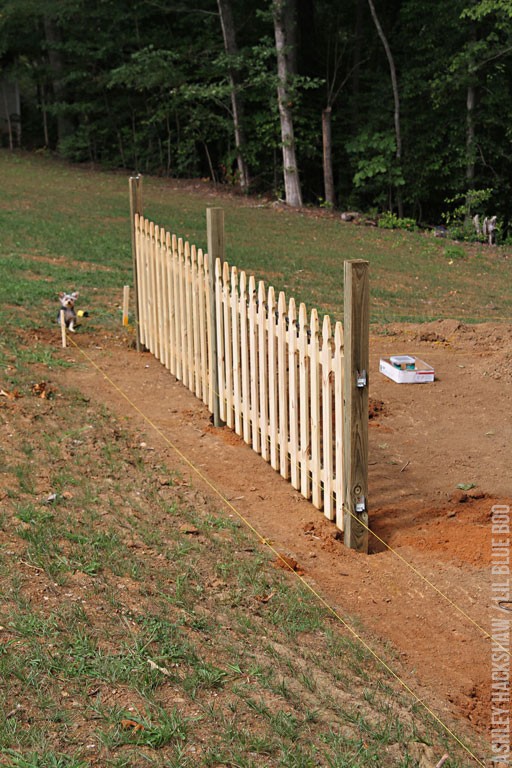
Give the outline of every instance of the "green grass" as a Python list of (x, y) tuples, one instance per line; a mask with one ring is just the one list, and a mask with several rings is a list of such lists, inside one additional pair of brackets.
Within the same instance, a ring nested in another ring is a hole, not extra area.
[[(394, 231), (343, 223), (337, 216), (320, 216), (313, 212), (278, 211), (261, 200), (246, 201), (236, 196), (213, 197), (202, 181), (186, 187), (171, 180), (145, 178), (143, 182), (144, 214), (168, 230), (206, 249), (206, 206), (219, 205), (225, 209), (227, 258), (232, 263), (301, 301), (341, 318), (343, 306), (343, 260), (363, 258), (370, 261), (371, 291), (371, 315), (373, 322), (418, 321), (447, 317), (468, 321), (511, 320), (512, 298), (508, 287), (512, 278), (511, 248), (458, 244), (433, 238), (429, 233)], [(110, 316), (117, 316), (123, 285), (131, 282), (131, 254), (127, 176), (65, 165), (40, 156), (13, 155), (3, 149), (0, 154), (3, 183), (0, 192), (0, 225), (3, 237), (0, 265), (4, 278), (0, 287), (1, 321), (24, 326), (56, 314), (56, 293), (74, 287), (82, 292), (81, 306), (96, 310), (91, 321), (105, 324)]]

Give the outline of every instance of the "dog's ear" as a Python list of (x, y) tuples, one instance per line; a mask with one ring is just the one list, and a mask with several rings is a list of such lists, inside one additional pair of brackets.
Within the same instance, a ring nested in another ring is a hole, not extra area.
[(65, 293), (63, 292), (59, 292), (58, 297), (59, 295), (60, 300), (61, 299), (65, 296)]
[(79, 292), (73, 292), (71, 295), (73, 299), (77, 299), (79, 295)]

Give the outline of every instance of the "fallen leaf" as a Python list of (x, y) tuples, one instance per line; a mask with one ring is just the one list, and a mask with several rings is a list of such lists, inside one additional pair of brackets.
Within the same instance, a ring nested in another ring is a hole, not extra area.
[(33, 384), (31, 391), (33, 395), (41, 398), (45, 400), (48, 396), (47, 384), (44, 380), (43, 382)]
[(257, 595), (256, 594), (255, 599), (264, 604), (269, 602), (276, 593), (274, 592), (276, 591), (272, 591), (271, 593), (265, 596), (261, 596)]
[(125, 730), (130, 730), (134, 733), (144, 730), (144, 726), (142, 724), (130, 719), (122, 719), (121, 722), (121, 727)]
[(22, 396), (18, 390), (8, 391), (1, 389), (0, 392), (0, 396), (6, 397), (7, 399), (12, 400), (19, 398)]
[(197, 535), (199, 534), (199, 530), (194, 526), (190, 524), (182, 524), (179, 529), (180, 532), (189, 535)]

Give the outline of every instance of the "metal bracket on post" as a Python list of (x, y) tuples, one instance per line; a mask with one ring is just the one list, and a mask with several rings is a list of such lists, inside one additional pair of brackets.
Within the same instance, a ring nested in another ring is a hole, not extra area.
[(356, 386), (360, 389), (366, 387), (368, 382), (367, 379), (367, 374), (366, 370), (362, 370), (361, 372), (357, 371), (356, 378)]

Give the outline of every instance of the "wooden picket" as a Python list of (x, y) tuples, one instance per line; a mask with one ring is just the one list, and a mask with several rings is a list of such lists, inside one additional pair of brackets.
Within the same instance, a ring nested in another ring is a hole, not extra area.
[[(211, 268), (208, 256), (194, 246), (168, 233), (136, 213), (134, 217), (135, 266), (137, 270), (138, 316), (140, 343), (213, 411), (213, 399), (219, 396), (219, 417), (276, 470), (330, 519), (343, 529), (343, 448), (344, 346), (342, 325), (338, 321), (333, 328), (327, 315), (321, 322), (314, 308), (309, 315), (304, 304), (297, 305), (292, 297), (287, 304), (284, 293), (275, 294), (275, 289), (219, 259), (215, 262), (212, 292), (209, 272)], [(215, 332), (217, 369), (213, 372), (212, 336)], [(212, 381), (217, 381), (218, 392), (213, 392)], [(216, 313), (211, 313), (211, 301)]]
[(135, 213), (135, 233), (140, 342), (160, 360), (165, 367), (211, 409), (212, 398), (211, 385), (211, 363), (209, 352), (211, 334), (208, 259), (204, 257), (202, 250), (171, 235)]

